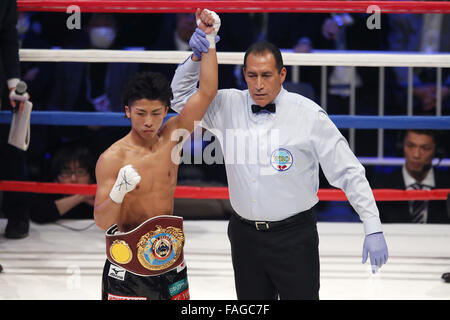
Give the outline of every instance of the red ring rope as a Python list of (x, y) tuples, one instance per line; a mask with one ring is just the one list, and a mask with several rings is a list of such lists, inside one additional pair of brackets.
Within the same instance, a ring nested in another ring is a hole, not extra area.
[[(73, 184), (51, 183), (28, 182), (20, 181), (0, 181), (0, 190), (7, 191), (24, 192), (41, 193), (64, 194), (89, 194), (94, 195), (96, 192), (96, 185)], [(446, 200), (449, 193), (450, 189), (418, 190), (374, 189), (373, 192), (374, 196), (377, 201), (395, 201), (418, 200)], [(175, 198), (196, 199), (229, 199), (228, 187), (206, 187), (176, 186)], [(334, 189), (320, 189), (318, 192), (319, 199), (323, 201), (347, 201), (345, 194), (342, 190)]]
[(67, 8), (72, 5), (76, 5), (80, 8), (81, 12), (113, 12), (144, 13), (157, 12), (161, 13), (172, 12), (195, 12), (196, 8), (201, 7), (210, 9), (219, 12), (306, 12), (325, 13), (336, 12), (365, 13), (371, 4), (379, 7), (382, 13), (450, 13), (450, 2), (428, 1), (308, 1), (278, 1), (274, 0), (242, 1), (238, 0), (232, 1), (160, 1), (145, 0), (137, 1), (132, 0), (128, 1), (106, 0), (99, 1), (77, 0), (17, 0), (18, 11), (41, 11), (66, 12)]

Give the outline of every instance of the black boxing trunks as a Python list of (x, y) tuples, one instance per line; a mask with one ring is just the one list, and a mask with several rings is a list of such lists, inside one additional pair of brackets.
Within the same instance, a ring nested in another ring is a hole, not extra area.
[(103, 271), (102, 286), (102, 300), (190, 300), (187, 274), (187, 268), (183, 262), (177, 269), (155, 276), (142, 276), (136, 275), (106, 260)]
[(187, 269), (184, 263), (183, 249), (184, 245), (183, 218), (174, 216), (158, 216), (147, 220), (130, 232), (123, 233), (119, 232), (115, 224), (106, 231), (106, 246), (107, 260), (104, 266), (102, 284), (102, 300), (124, 300), (139, 299), (162, 300), (189, 300), (189, 293), (187, 277)]

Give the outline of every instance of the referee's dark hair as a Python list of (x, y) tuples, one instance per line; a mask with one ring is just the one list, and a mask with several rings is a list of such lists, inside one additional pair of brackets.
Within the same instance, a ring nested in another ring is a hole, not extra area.
[(261, 41), (255, 43), (248, 48), (245, 54), (244, 59), (244, 71), (245, 69), (248, 55), (252, 53), (252, 54), (259, 55), (269, 52), (274, 56), (277, 70), (280, 73), (284, 66), (282, 56), (280, 50), (273, 44), (267, 41)]

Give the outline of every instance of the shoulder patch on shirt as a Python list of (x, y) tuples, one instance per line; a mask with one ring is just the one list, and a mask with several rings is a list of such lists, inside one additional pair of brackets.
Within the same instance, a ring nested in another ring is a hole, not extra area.
[(270, 161), (273, 168), (278, 171), (286, 171), (292, 166), (293, 162), (293, 158), (292, 153), (288, 150), (284, 148), (278, 148), (272, 152)]

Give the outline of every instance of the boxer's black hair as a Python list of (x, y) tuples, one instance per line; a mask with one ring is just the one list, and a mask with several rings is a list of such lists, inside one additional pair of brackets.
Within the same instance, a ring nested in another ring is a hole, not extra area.
[(269, 52), (274, 56), (276, 67), (279, 73), (283, 68), (284, 66), (282, 56), (280, 50), (273, 44), (267, 41), (261, 41), (255, 43), (248, 48), (245, 54), (244, 59), (244, 69), (246, 68), (246, 64), (248, 55), (251, 54), (260, 55)]
[(162, 102), (166, 106), (170, 108), (173, 95), (169, 80), (162, 74), (155, 72), (138, 72), (131, 77), (125, 87), (123, 92), (122, 99), (123, 106), (131, 106), (136, 101), (141, 99), (158, 100)]

